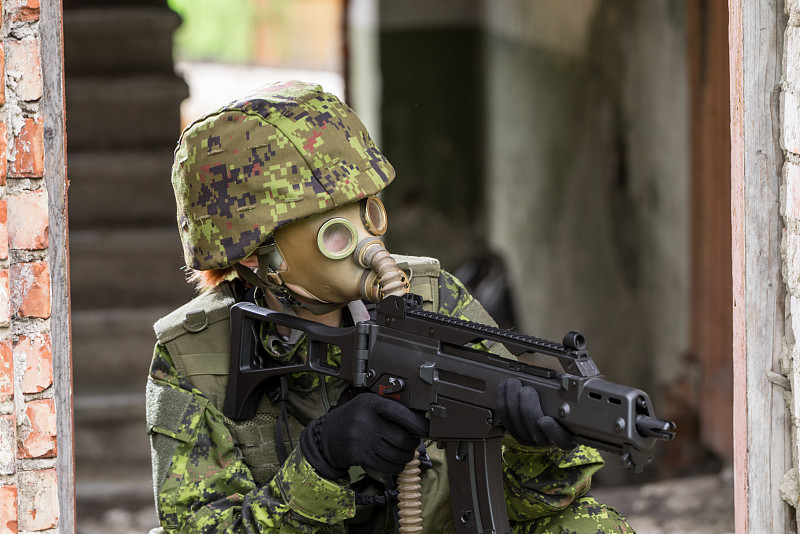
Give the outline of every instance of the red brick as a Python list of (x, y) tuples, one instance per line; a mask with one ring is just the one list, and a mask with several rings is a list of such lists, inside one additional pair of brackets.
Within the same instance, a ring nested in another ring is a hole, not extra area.
[(9, 269), (0, 269), (0, 326), (10, 326), (10, 311), (11, 307), (9, 281)]
[(7, 145), (8, 147), (7, 128), (5, 122), (0, 122), (0, 185), (5, 185), (8, 171), (7, 164)]
[(18, 503), (19, 508), (18, 513), (19, 531), (40, 531), (53, 528), (58, 523), (58, 506), (57, 477), (55, 469), (20, 472), (18, 478), (18, 490), (19, 494)]
[(52, 385), (53, 379), (51, 340), (49, 334), (43, 334), (32, 339), (21, 335), (18, 342), (14, 347), (13, 351), (17, 359), (23, 358), (26, 363), (26, 370), (23, 376), (21, 387), (23, 393), (39, 393)]
[(17, 514), (17, 487), (13, 485), (0, 486), (0, 534), (17, 534), (18, 530)]
[(41, 118), (37, 119), (27, 118), (24, 125), (19, 133), (14, 140), (13, 153), (14, 161), (10, 162), (8, 170), (8, 175), (12, 177), (42, 177), (44, 168), (43, 129), (43, 123)]
[(7, 197), (7, 222), (8, 246), (13, 249), (36, 250), (47, 248), (49, 228), (48, 201), (47, 191), (42, 190), (38, 191), (27, 191)]
[(13, 315), (31, 317), (46, 318), (50, 317), (50, 280), (49, 267), (47, 261), (12, 264), (10, 271), (11, 303), (11, 311)]
[(0, 402), (8, 400), (13, 397), (14, 391), (14, 381), (13, 352), (10, 340), (0, 341)]
[(0, 260), (8, 259), (8, 239), (7, 216), (7, 200), (3, 198), (0, 202)]
[(5, 475), (15, 474), (16, 470), (16, 427), (14, 415), (4, 415), (0, 417), (0, 474)]
[(40, 0), (6, 0), (11, 21), (35, 21), (39, 20), (40, 14)]
[(35, 101), (42, 98), (42, 86), (41, 49), (39, 40), (34, 38), (27, 38), (20, 40), (6, 40), (4, 45), (6, 73), (16, 72), (21, 75), (17, 83), (15, 91), (17, 96), (24, 101)]
[(42, 399), (27, 402), (25, 416), (27, 424), (20, 425), (17, 454), (19, 458), (39, 458), (55, 456), (57, 451), (56, 440), (56, 421), (54, 399)]

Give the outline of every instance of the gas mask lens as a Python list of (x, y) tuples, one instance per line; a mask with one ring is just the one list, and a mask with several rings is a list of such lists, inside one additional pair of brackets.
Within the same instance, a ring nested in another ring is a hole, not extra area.
[(319, 229), (317, 237), (317, 243), (320, 251), (327, 257), (333, 259), (342, 259), (352, 254), (357, 244), (358, 236), (357, 231), (353, 223), (347, 219), (338, 217), (325, 222)]
[(361, 205), (361, 218), (365, 228), (371, 235), (380, 236), (386, 233), (387, 227), (387, 215), (383, 204), (378, 198), (373, 196), (366, 199)]

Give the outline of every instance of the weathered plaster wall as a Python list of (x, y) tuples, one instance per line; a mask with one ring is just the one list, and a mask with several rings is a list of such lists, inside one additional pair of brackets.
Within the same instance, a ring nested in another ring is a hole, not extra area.
[(568, 330), (582, 331), (601, 370), (613, 380), (647, 389), (659, 404), (661, 388), (685, 371), (683, 358), (688, 353), (689, 273), (689, 204), (688, 199), (689, 145), (685, 17), (683, 1), (663, 0), (650, 2), (587, 0), (576, 2), (506, 0), (490, 4), (487, 50), (487, 192), (490, 244), (506, 257), (518, 289), (518, 306), (522, 318), (519, 329), (557, 340)]
[(796, 510), (800, 510), (800, 483), (798, 479), (798, 465), (800, 455), (800, 395), (790, 393), (800, 391), (800, 348), (797, 343), (800, 338), (800, 260), (800, 2), (796, 0), (787, 0), (786, 9), (789, 16), (785, 34), (782, 90), (781, 94), (782, 106), (781, 143), (785, 158), (781, 191), (781, 213), (784, 223), (784, 231), (782, 244), (783, 276), (787, 291), (786, 306), (786, 332), (781, 360), (782, 371), (788, 376), (786, 399), (792, 414), (792, 446), (793, 468), (786, 474), (781, 489), (782, 498)]
[[(51, 275), (66, 276), (60, 262), (65, 256), (65, 236), (51, 233), (50, 207), (63, 204), (64, 168), (45, 165), (55, 161), (53, 149), (63, 158), (63, 113), (60, 107), (54, 111), (52, 104), (60, 101), (63, 80), (60, 69), (60, 10), (49, 5), (40, 10), (39, 0), (7, 0), (2, 3), (0, 67), (5, 83), (0, 85), (0, 532), (72, 532), (72, 502), (67, 502), (72, 492), (60, 490), (71, 487), (71, 445), (59, 438), (70, 438), (70, 382), (60, 381), (70, 373), (53, 367), (54, 355), (58, 355), (60, 366), (68, 363), (68, 344), (53, 345), (53, 332), (68, 330), (66, 318), (63, 325), (54, 325), (52, 287), (65, 288), (65, 280), (51, 280)], [(61, 178), (61, 188), (52, 192), (52, 177)], [(45, 49), (53, 57), (44, 57)], [(58, 456), (67, 455), (67, 462)]]

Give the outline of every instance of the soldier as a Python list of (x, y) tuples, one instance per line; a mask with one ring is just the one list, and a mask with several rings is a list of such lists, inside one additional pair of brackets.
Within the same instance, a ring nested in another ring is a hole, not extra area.
[[(491, 323), (490, 317), (457, 279), (440, 268), (436, 259), (390, 256), (378, 239), (386, 230), (387, 216), (377, 195), (394, 179), (394, 171), (351, 109), (315, 84), (289, 82), (269, 85), (194, 122), (183, 133), (176, 150), (172, 178), (178, 209), (177, 217), (186, 262), (199, 289), (197, 298), (155, 323), (157, 341), (147, 386), (147, 420), (151, 443), (154, 490), (160, 525), (167, 532), (316, 532), (387, 533), (396, 531), (396, 497), (391, 478), (373, 474), (397, 475), (418, 449), (423, 451), (422, 510), (424, 533), (454, 532), (444, 454), (432, 443), (419, 444), (427, 429), (427, 418), (395, 402), (369, 392), (353, 396), (343, 380), (307, 373), (286, 377), (261, 400), (255, 418), (239, 422), (222, 414), (230, 357), (229, 309), (235, 302), (248, 301), (337, 327), (370, 318), (366, 302), (376, 302), (383, 295), (408, 289), (424, 297), (424, 308), (458, 318)], [(542, 415), (536, 390), (509, 380), (498, 400), (507, 431), (502, 454), (508, 515), (515, 532), (633, 532), (619, 513), (588, 496), (592, 475), (604, 464), (595, 449), (571, 446), (569, 433), (552, 419)], [(262, 334), (262, 343), (277, 365), (307, 356), (306, 339), (274, 325)], [(332, 346), (327, 357), (335, 365), (341, 353)]]

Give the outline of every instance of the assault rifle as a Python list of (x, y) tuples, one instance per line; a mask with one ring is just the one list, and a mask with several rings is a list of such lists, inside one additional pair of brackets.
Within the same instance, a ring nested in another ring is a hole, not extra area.
[[(231, 368), (223, 413), (234, 419), (253, 418), (268, 379), (289, 373), (315, 372), (348, 380), (352, 385), (394, 399), (413, 410), (430, 413), (429, 437), (446, 449), (455, 527), (458, 533), (510, 533), (505, 504), (501, 467), (501, 438), (505, 432), (496, 410), (497, 386), (511, 377), (537, 389), (544, 413), (553, 417), (573, 434), (573, 442), (620, 454), (623, 464), (638, 472), (651, 460), (655, 441), (673, 439), (675, 424), (654, 417), (648, 395), (643, 391), (604, 380), (586, 349), (583, 337), (573, 331), (566, 335), (562, 344), (424, 311), (419, 295), (389, 296), (377, 304), (376, 319), (337, 329), (247, 303), (238, 303), (231, 308), (232, 341)], [(260, 324), (271, 323), (307, 333), (308, 357), (305, 362), (276, 366), (261, 346)], [(537, 353), (559, 362), (562, 370), (510, 360), (469, 346), (483, 340), (502, 343), (514, 356)], [(341, 347), (341, 365), (328, 364), (328, 345)]]

